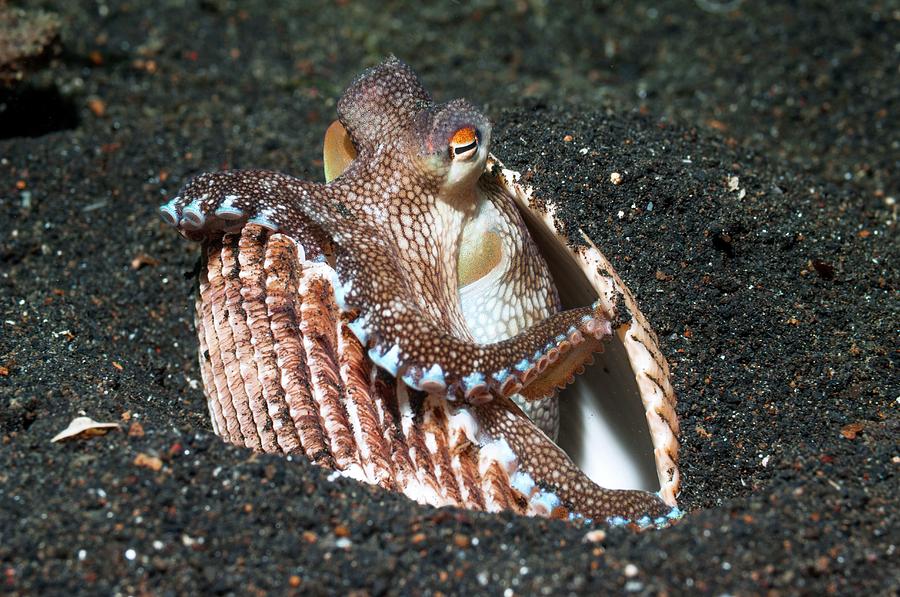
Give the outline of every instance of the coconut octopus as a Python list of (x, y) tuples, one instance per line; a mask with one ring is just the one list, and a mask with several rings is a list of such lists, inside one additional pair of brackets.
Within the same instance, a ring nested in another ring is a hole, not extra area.
[[(630, 293), (595, 246), (571, 244), (553, 214), (554, 204), (539, 200), (490, 154), (491, 123), (465, 99), (436, 104), (410, 68), (393, 57), (361, 74), (339, 99), (338, 117), (325, 136), (325, 185), (262, 169), (199, 174), (159, 211), (165, 221), (203, 246), (196, 314), (201, 371), (214, 430), (226, 440), (264, 452), (297, 453), (346, 475), (377, 484), (428, 504), (663, 526), (679, 515), (674, 499), (679, 486), (674, 396), (656, 339)], [(557, 394), (598, 355), (603, 361), (590, 383), (604, 386), (558, 402)], [(584, 427), (599, 424), (600, 412), (611, 419), (604, 439), (584, 441)], [(585, 471), (556, 443), (563, 404), (564, 433)], [(610, 480), (611, 470), (636, 469), (633, 480)], [(566, 416), (566, 400), (579, 404)]]

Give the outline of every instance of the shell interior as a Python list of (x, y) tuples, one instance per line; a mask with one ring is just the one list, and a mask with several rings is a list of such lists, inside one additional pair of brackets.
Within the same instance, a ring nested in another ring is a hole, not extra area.
[[(605, 351), (594, 355), (594, 364), (587, 367), (584, 373), (576, 378), (574, 383), (560, 392), (560, 429), (558, 443), (590, 478), (605, 488), (660, 490), (654, 457), (654, 451), (634, 373), (621, 339), (617, 336), (605, 345)], [(598, 298), (598, 293), (556, 235), (528, 209), (521, 211), (528, 227), (551, 271), (564, 309), (590, 304)]]
[(555, 216), (556, 208), (552, 200), (537, 197), (530, 188), (520, 184), (520, 173), (504, 168), (494, 156), (488, 168), (496, 172), (515, 201), (531, 234), (548, 264), (564, 309), (589, 304), (599, 298), (616, 322), (616, 333), (602, 352), (594, 355), (594, 363), (560, 394), (560, 431), (557, 443), (592, 480), (604, 487), (619, 489), (639, 489), (657, 492), (669, 505), (675, 505), (681, 482), (677, 462), (679, 428), (674, 408), (676, 400), (669, 376), (668, 364), (659, 349), (656, 336), (630, 292), (607, 259), (581, 230), (583, 245), (572, 243), (567, 237), (564, 224)]

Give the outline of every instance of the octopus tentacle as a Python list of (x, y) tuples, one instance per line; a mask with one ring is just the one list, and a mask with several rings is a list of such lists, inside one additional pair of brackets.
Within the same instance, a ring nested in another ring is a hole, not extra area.
[[(601, 348), (600, 341), (613, 333), (608, 319), (598, 306), (575, 309), (555, 314), (512, 338), (484, 345), (448, 334), (442, 321), (436, 321), (413, 300), (414, 293), (403, 271), (404, 263), (380, 229), (342, 214), (340, 201), (328, 201), (328, 188), (275, 172), (250, 170), (202, 174), (186, 185), (179, 195), (160, 209), (160, 214), (191, 238), (204, 235), (216, 236), (237, 224), (250, 223), (300, 239), (316, 235), (314, 228), (329, 237), (336, 247), (338, 280), (333, 281), (337, 302), (343, 311), (356, 311), (359, 315), (350, 326), (361, 342), (369, 347), (369, 356), (379, 366), (418, 390), (445, 392), (450, 398), (461, 397), (468, 401), (485, 401), (494, 392), (507, 397), (542, 381), (534, 387), (547, 389), (530, 393), (530, 398), (542, 397), (590, 358), (591, 353)], [(241, 220), (231, 216), (241, 213)]]
[(680, 517), (680, 512), (665, 503), (657, 494), (639, 490), (605, 489), (589, 479), (558, 446), (548, 439), (509, 399), (503, 398), (472, 408), (486, 435), (505, 439), (518, 461), (517, 479), (512, 480), (518, 489), (527, 495), (541, 488), (540, 497), (551, 511), (562, 508), (577, 516), (621, 524), (633, 522), (641, 526), (665, 526), (674, 518)]
[[(375, 363), (417, 389), (428, 391), (446, 391), (449, 397), (462, 396), (469, 402), (487, 399), (491, 390), (507, 397), (520, 392), (549, 373), (559, 376), (561, 366), (570, 371), (579, 368), (612, 332), (610, 322), (594, 307), (584, 307), (555, 314), (512, 338), (488, 344), (480, 344), (448, 334), (443, 326), (426, 315), (409, 296), (397, 262), (392, 258), (390, 248), (375, 234), (363, 234), (352, 239), (335, 239), (338, 247), (336, 293), (340, 305), (346, 310), (357, 310), (359, 314), (352, 327), (362, 341), (370, 346), (369, 355)], [(550, 392), (536, 392), (531, 397), (542, 398)]]

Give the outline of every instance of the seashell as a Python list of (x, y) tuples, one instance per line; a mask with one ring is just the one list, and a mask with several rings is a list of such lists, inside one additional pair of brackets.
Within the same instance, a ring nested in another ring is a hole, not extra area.
[[(595, 355), (595, 362), (560, 399), (562, 417), (560, 440), (578, 464), (593, 480), (607, 487), (640, 488), (657, 491), (666, 503), (674, 506), (681, 486), (678, 466), (679, 432), (675, 394), (671, 383), (668, 363), (659, 348), (658, 339), (631, 292), (618, 275), (610, 262), (583, 231), (577, 230), (585, 245), (570, 243), (564, 222), (556, 217), (556, 204), (536, 195), (531, 187), (521, 184), (520, 173), (502, 167), (498, 161), (500, 177), (504, 187), (515, 200), (552, 273), (565, 308), (598, 299), (616, 324), (615, 334), (602, 353)], [(611, 465), (590, 457), (590, 453), (613, 451), (626, 458)], [(652, 450), (652, 463), (658, 485), (654, 486), (648, 458), (641, 461), (640, 451)], [(624, 428), (630, 433), (627, 437), (613, 438), (609, 435)], [(600, 421), (609, 421), (613, 426), (604, 430)], [(631, 465), (627, 473), (622, 469), (626, 462)]]
[(86, 416), (81, 416), (73, 419), (66, 428), (53, 437), (50, 442), (54, 443), (70, 439), (86, 438), (105, 434), (111, 429), (120, 427), (118, 423), (110, 423), (98, 422)]
[(420, 503), (560, 518), (599, 515), (580, 511), (570, 498), (545, 488), (523, 470), (522, 463), (535, 458), (554, 458), (561, 467), (579, 467), (598, 487), (653, 490), (672, 510), (669, 515), (637, 522), (661, 526), (677, 515), (676, 499), (679, 489), (677, 422), (674, 391), (655, 334), (610, 262), (582, 232), (584, 246), (570, 243), (553, 201), (541, 198), (492, 156), (485, 175), (494, 177), (516, 203), (549, 266), (564, 307), (600, 302), (616, 330), (590, 367), (562, 392), (560, 443), (572, 457), (572, 461), (536, 427), (525, 445), (483, 424), (491, 414), (478, 404), (448, 401), (444, 395), (414, 390), (375, 365), (351, 329), (352, 317), (335, 303), (335, 272), (327, 259), (330, 249), (305, 238), (306, 246), (290, 237), (251, 223), (237, 231), (204, 241), (196, 313), (201, 372), (213, 429), (226, 441), (265, 453), (304, 454), (309, 460), (343, 475), (399, 492)]
[(204, 386), (215, 431), (231, 442), (264, 452), (300, 454), (343, 475), (383, 486), (426, 504), (660, 526), (679, 516), (675, 398), (656, 336), (610, 263), (582, 233), (584, 245), (571, 243), (551, 201), (539, 197), (489, 153), (491, 122), (465, 99), (435, 104), (412, 70), (393, 56), (357, 77), (338, 102), (339, 122), (327, 129), (324, 154), (327, 184), (300, 180), (277, 171), (241, 170), (200, 174), (159, 210), (161, 217), (186, 237), (204, 243), (196, 312)]

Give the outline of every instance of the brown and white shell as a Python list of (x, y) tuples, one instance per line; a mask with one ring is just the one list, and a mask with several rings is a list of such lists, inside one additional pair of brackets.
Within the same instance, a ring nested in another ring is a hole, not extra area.
[[(304, 454), (310, 461), (353, 478), (378, 485), (425, 504), (559, 517), (570, 514), (544, 498), (539, 487), (522, 483), (516, 476), (518, 457), (507, 444), (482, 432), (468, 405), (416, 391), (374, 366), (334, 301), (333, 273), (327, 262), (306, 260), (307, 250), (291, 238), (248, 223), (241, 231), (204, 244), (196, 313), (202, 379), (214, 431), (228, 442), (267, 453)], [(520, 176), (492, 159), (486, 171), (499, 179), (516, 202), (550, 266), (564, 303), (589, 304), (598, 297), (620, 326), (604, 352), (596, 355), (595, 376), (584, 376), (588, 383), (603, 386), (569, 399), (565, 391), (559, 400), (582, 401), (582, 407), (570, 412), (569, 419), (597, 416), (597, 400), (639, 404), (645, 416), (641, 433), (650, 445), (658, 486), (637, 488), (658, 491), (664, 502), (674, 507), (679, 489), (677, 419), (668, 366), (659, 349), (657, 339), (633, 297), (605, 257), (585, 235), (585, 245), (570, 245), (554, 204), (520, 183)], [(584, 436), (575, 461), (594, 478), (585, 462), (598, 453)], [(560, 436), (580, 436), (577, 430)]]

